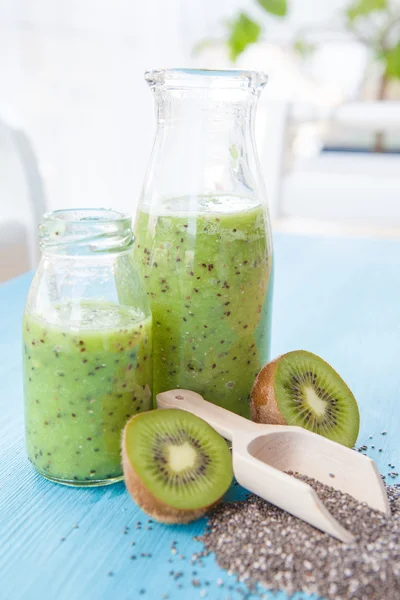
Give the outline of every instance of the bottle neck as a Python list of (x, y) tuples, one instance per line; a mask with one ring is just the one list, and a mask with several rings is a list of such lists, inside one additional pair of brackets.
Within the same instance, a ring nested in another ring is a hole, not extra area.
[(209, 138), (211, 135), (214, 139), (219, 132), (221, 138), (229, 133), (251, 138), (254, 132), (254, 119), (258, 98), (267, 81), (267, 76), (262, 72), (233, 70), (221, 71), (186, 69), (148, 71), (145, 76), (155, 97), (158, 133), (168, 130), (168, 134), (191, 136)]
[(151, 71), (145, 76), (154, 95), (156, 103), (157, 129), (150, 164), (145, 178), (140, 206), (145, 210), (152, 205), (157, 212), (163, 210), (163, 205), (171, 199), (180, 199), (180, 205), (203, 206), (202, 198), (211, 198), (215, 195), (229, 197), (238, 196), (261, 202), (264, 194), (262, 186), (254, 136), (254, 120), (258, 97), (267, 80), (264, 74), (251, 71), (207, 71), (174, 69), (165, 71)]

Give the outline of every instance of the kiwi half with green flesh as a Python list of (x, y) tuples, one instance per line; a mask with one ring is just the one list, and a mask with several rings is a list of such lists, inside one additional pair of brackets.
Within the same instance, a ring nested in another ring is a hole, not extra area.
[(200, 517), (211, 507), (218, 502), (230, 486), (233, 477), (232, 458), (226, 441), (210, 426), (200, 418), (185, 411), (177, 409), (164, 409), (140, 413), (129, 420), (124, 429), (122, 440), (122, 461), (126, 486), (136, 503), (147, 513), (157, 520), (166, 523), (187, 523)]
[(310, 352), (300, 350), (290, 352), (279, 357), (265, 366), (257, 377), (251, 392), (251, 415), (254, 422), (299, 426), (314, 432), (349, 447), (353, 447), (357, 439), (359, 428), (359, 412), (356, 400), (347, 385), (333, 368), (318, 356)]

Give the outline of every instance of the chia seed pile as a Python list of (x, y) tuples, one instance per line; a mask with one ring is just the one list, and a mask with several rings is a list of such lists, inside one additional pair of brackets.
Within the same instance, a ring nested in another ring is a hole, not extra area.
[(221, 567), (236, 575), (253, 590), (257, 583), (271, 590), (283, 590), (290, 596), (299, 590), (330, 600), (394, 600), (400, 598), (400, 489), (386, 485), (392, 515), (388, 518), (348, 495), (306, 476), (290, 473), (312, 486), (333, 516), (356, 537), (352, 544), (344, 544), (254, 495), (243, 501), (221, 504), (210, 515), (207, 531), (200, 540), (205, 544), (206, 553), (214, 552), (218, 563)]

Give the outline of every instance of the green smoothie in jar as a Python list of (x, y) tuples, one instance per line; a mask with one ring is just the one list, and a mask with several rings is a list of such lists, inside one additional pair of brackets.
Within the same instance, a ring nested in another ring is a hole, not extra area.
[[(66, 319), (64, 325), (55, 325), (39, 319), (26, 312), (23, 325), (26, 439), (29, 458), (39, 472), (46, 477), (77, 483), (87, 482), (92, 484), (121, 477), (120, 436), (126, 421), (137, 412), (153, 408), (149, 384), (152, 374), (151, 347), (151, 320), (136, 310), (123, 309), (115, 305), (82, 303), (79, 308), (80, 320), (78, 330)], [(71, 306), (55, 307), (60, 316), (71, 314)]]

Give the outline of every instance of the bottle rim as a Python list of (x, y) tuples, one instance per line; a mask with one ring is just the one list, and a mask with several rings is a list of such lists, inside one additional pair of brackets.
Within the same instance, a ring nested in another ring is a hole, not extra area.
[(179, 88), (208, 88), (212, 87), (217, 88), (235, 88), (250, 89), (254, 91), (259, 91), (265, 86), (268, 80), (268, 75), (262, 71), (252, 70), (230, 69), (223, 70), (209, 69), (175, 68), (169, 69), (155, 69), (146, 71), (144, 76), (150, 87), (159, 87), (161, 86)]

